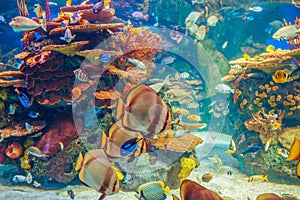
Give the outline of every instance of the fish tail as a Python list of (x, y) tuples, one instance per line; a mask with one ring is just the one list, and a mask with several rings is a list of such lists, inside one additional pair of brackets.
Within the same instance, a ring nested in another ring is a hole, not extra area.
[(79, 156), (77, 160), (75, 170), (77, 171), (81, 169), (83, 165), (83, 156), (81, 152), (80, 151)]
[(170, 194), (170, 189), (167, 185), (164, 189), (164, 193), (168, 195)]
[(125, 110), (125, 105), (122, 99), (120, 98), (119, 97), (116, 109), (116, 118), (117, 120), (120, 119), (123, 114), (124, 114)]
[(268, 177), (268, 175), (265, 175), (264, 178), (265, 181), (268, 182), (269, 182)]

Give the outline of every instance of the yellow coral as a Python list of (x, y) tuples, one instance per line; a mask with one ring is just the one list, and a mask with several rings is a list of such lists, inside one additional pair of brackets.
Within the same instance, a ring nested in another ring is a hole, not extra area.
[(25, 149), (24, 156), (20, 158), (21, 166), (22, 169), (27, 170), (31, 168), (29, 157), (29, 152), (30, 151), (26, 150)]
[(196, 161), (190, 158), (182, 157), (180, 161), (181, 162), (181, 166), (182, 168), (178, 175), (178, 176), (182, 182), (184, 180), (190, 175), (191, 171), (197, 166)]

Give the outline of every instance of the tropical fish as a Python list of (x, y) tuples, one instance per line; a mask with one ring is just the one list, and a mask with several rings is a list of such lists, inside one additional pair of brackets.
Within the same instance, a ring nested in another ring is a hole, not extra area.
[(284, 158), (288, 158), (289, 156), (289, 151), (287, 149), (283, 148), (277, 148), (277, 154), (278, 154), (284, 157)]
[(126, 61), (130, 63), (134, 66), (144, 71), (148, 70), (147, 69), (144, 63), (134, 58), (126, 58)]
[[(222, 200), (222, 199), (219, 195), (212, 191), (200, 185), (193, 181), (185, 179), (181, 184), (180, 188), (180, 192), (181, 200), (192, 200), (201, 199), (206, 200), (204, 199), (215, 200)], [(179, 198), (177, 197), (176, 197), (177, 199)]]
[(200, 115), (193, 114), (189, 114), (187, 117), (190, 121), (194, 122), (198, 122), (202, 120)]
[(195, 4), (200, 4), (204, 2), (204, 0), (192, 0), (192, 2), (193, 6)]
[(11, 22), (9, 24), (13, 29), (16, 32), (31, 31), (41, 27), (43, 28), (42, 25), (33, 20), (26, 17), (20, 16), (16, 16), (18, 17), (13, 18)]
[(299, 32), (297, 25), (288, 25), (286, 26), (285, 26), (279, 29), (273, 34), (272, 38), (279, 41), (284, 40), (288, 40), (293, 38), (296, 37), (298, 32)]
[(230, 149), (224, 152), (227, 154), (231, 154), (235, 153), (236, 149), (236, 145), (233, 139), (231, 137), (230, 140)]
[[(295, 137), (294, 142), (291, 147), (290, 150), (289, 157), (286, 159), (287, 161), (298, 160), (300, 159), (300, 141), (299, 139)], [(300, 177), (300, 161), (299, 161), (296, 168), (296, 175), (297, 175), (299, 179)]]
[(32, 146), (28, 148), (28, 152), (32, 155), (39, 158), (48, 158), (48, 155), (46, 155), (38, 148), (34, 146)]
[(38, 18), (42, 18), (43, 9), (42, 8), (40, 4), (34, 4), (34, 10), (33, 10), (36, 15)]
[(170, 82), (170, 75), (167, 75), (165, 79), (166, 80), (161, 81), (163, 82), (156, 83), (152, 85), (149, 85), (149, 87), (151, 87), (154, 91), (158, 93), (165, 85), (167, 87), (172, 85)]
[(279, 29), (279, 28), (283, 27), (283, 22), (278, 20), (275, 20), (271, 22), (270, 21), (269, 26), (266, 27), (265, 32), (267, 32), (269, 34), (273, 33)]
[(60, 150), (62, 151), (64, 148), (64, 144), (61, 142), (59, 142)]
[(40, 114), (39, 113), (34, 111), (30, 111), (28, 114), (28, 116), (34, 119), (37, 118)]
[(5, 24), (7, 23), (6, 20), (4, 16), (0, 15), (0, 22), (1, 22)]
[(125, 104), (121, 99), (118, 100), (116, 112), (116, 118), (120, 119), (122, 115), (122, 125), (126, 128), (130, 130), (140, 132), (150, 137), (154, 134), (162, 132), (165, 129), (169, 127), (171, 122), (170, 115), (168, 108), (164, 101), (161, 98), (153, 89), (146, 85), (141, 85), (130, 91), (126, 98)]
[(225, 41), (222, 45), (222, 50), (226, 49), (227, 45), (228, 45), (228, 41)]
[(136, 19), (140, 20), (144, 20), (148, 21), (149, 19), (149, 15), (145, 15), (141, 12), (140, 11), (136, 11), (131, 14), (133, 18), (134, 17)]
[(102, 136), (102, 141), (101, 148), (103, 148), (108, 156), (117, 158), (131, 156), (131, 160), (132, 159), (142, 153), (146, 153), (146, 145), (143, 139), (143, 136), (138, 132), (128, 130), (123, 127), (121, 121), (119, 120), (111, 126), (107, 136), (104, 132)]
[(37, 188), (41, 187), (41, 183), (39, 183), (39, 182), (35, 180), (32, 185), (36, 188)]
[(161, 62), (161, 63), (166, 65), (171, 64), (177, 59), (173, 56), (166, 56), (168, 57), (164, 57)]
[(108, 53), (102, 53), (99, 57), (99, 61), (105, 63), (109, 62), (111, 58), (110, 54)]
[(70, 24), (75, 24), (79, 22), (82, 18), (82, 13), (79, 11), (73, 13), (72, 14), (71, 12), (69, 20)]
[(228, 85), (222, 84), (218, 84), (215, 88), (217, 92), (226, 94), (230, 93), (234, 93), (234, 90), (230, 87)]
[(33, 132), (34, 130), (34, 129), (33, 125), (32, 125), (27, 122), (25, 122), (25, 129), (29, 132)]
[(72, 0), (66, 0), (66, 6), (71, 6), (72, 2)]
[(80, 153), (77, 161), (75, 170), (79, 170), (79, 179), (84, 183), (90, 187), (101, 193), (99, 200), (102, 200), (108, 195), (114, 194), (119, 192), (119, 181), (116, 173), (112, 165), (106, 155), (103, 149), (92, 150), (87, 152), (84, 156)]
[(33, 180), (32, 174), (29, 172), (26, 177), (26, 180), (27, 184), (31, 184)]
[(250, 176), (248, 179), (248, 182), (259, 181), (263, 181), (268, 182), (269, 180), (268, 181), (268, 176), (267, 175), (263, 176), (265, 175), (252, 175), (254, 176)]
[(21, 103), (25, 108), (29, 108), (31, 104), (30, 100), (29, 99), (26, 95), (26, 94), (22, 92), (17, 88), (15, 88), (15, 92), (17, 92), (18, 96), (19, 99)]
[(213, 174), (209, 173), (202, 175), (201, 180), (203, 181), (201, 182), (206, 182), (207, 183), (211, 181), (213, 177)]
[(138, 199), (153, 200), (164, 200), (166, 199), (168, 194), (170, 194), (170, 190), (168, 186), (165, 187), (164, 183), (161, 181), (155, 181), (157, 182), (152, 182), (146, 183), (140, 186), (137, 190), (137, 197)]
[(104, 2), (101, 1), (97, 2), (95, 5), (94, 3), (92, 10), (93, 8), (93, 13), (99, 13), (103, 8), (103, 3)]
[(263, 193), (265, 194), (261, 194), (257, 196), (256, 200), (283, 200), (285, 199), (273, 193)]
[(291, 80), (289, 74), (287, 73), (283, 70), (277, 70), (274, 74), (273, 76), (272, 74), (272, 78), (275, 83), (283, 83), (290, 82)]
[(49, 5), (54, 6), (56, 6), (59, 5), (55, 2), (48, 2)]
[(252, 11), (257, 12), (261, 12), (262, 11), (262, 7), (260, 6), (253, 6), (255, 7), (250, 7), (249, 10)]
[(89, 82), (90, 80), (86, 73), (84, 72), (80, 69), (77, 69), (73, 71), (76, 78), (77, 79), (82, 82)]
[(266, 48), (266, 52), (269, 53), (275, 52), (275, 47), (272, 45), (268, 45)]
[(155, 27), (159, 26), (159, 20), (158, 16), (155, 16), (155, 24), (153, 26)]
[(69, 189), (67, 192), (67, 193), (71, 200), (74, 200), (75, 199), (75, 195), (72, 189)]
[(245, 60), (248, 60), (252, 57), (248, 54), (244, 53), (243, 56)]
[(216, 24), (219, 18), (217, 16), (213, 15), (211, 15), (207, 20), (207, 26), (216, 26)]
[(271, 143), (272, 137), (270, 138), (269, 139), (266, 143), (264, 149), (266, 151), (268, 151), (269, 147)]
[(21, 183), (26, 182), (26, 177), (22, 175), (15, 175), (12, 179), (13, 182), (17, 183)]
[(264, 147), (258, 146), (252, 146), (245, 148), (240, 155), (241, 156), (243, 156), (249, 154), (254, 153), (262, 149)]
[(10, 104), (9, 106), (9, 110), (8, 114), (10, 115), (14, 115), (16, 110), (16, 104), (12, 103), (14, 104)]
[(68, 28), (65, 30), (64, 37), (60, 37), (60, 39), (67, 42), (68, 43), (69, 43), (73, 40), (75, 39), (76, 34), (72, 35), (71, 30)]

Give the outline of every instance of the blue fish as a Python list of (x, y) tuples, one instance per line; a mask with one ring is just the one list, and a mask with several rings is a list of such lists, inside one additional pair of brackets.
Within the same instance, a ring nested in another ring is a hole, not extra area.
[(105, 63), (109, 62), (111, 58), (110, 54), (106, 53), (104, 53), (100, 55), (99, 60), (104, 63)]
[(125, 142), (124, 143), (121, 147), (120, 154), (122, 156), (128, 156), (128, 155), (136, 150), (138, 142), (142, 139), (134, 138), (132, 138), (127, 141)]
[(29, 108), (31, 104), (29, 99), (26, 95), (26, 94), (22, 92), (17, 88), (15, 90), (16, 93), (17, 91), (18, 97), (21, 103), (25, 108)]
[(246, 19), (250, 21), (253, 21), (254, 19), (254, 17), (252, 16), (248, 16)]
[(39, 113), (34, 111), (30, 111), (28, 114), (29, 117), (33, 118), (37, 118), (39, 115)]
[(240, 155), (242, 156), (245, 155), (249, 154), (254, 153), (262, 149), (264, 147), (260, 146), (250, 146), (252, 147), (248, 147), (244, 149)]

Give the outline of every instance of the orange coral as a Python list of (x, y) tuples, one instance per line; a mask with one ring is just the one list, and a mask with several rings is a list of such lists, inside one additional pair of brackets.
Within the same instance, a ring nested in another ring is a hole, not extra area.
[(18, 158), (22, 155), (23, 151), (23, 149), (22, 145), (16, 142), (13, 143), (7, 147), (5, 151), (7, 156), (12, 159), (14, 159)]
[(60, 8), (60, 11), (63, 12), (75, 12), (80, 10), (84, 10), (93, 8), (93, 5), (95, 4), (89, 4), (87, 5), (80, 5), (68, 6), (64, 6)]
[(20, 53), (16, 55), (15, 54), (15, 58), (19, 59), (23, 59), (27, 57), (30, 53), (31, 52), (26, 52), (24, 51)]
[(116, 90), (111, 89), (108, 91), (103, 91), (95, 92), (94, 95), (97, 99), (101, 100), (108, 99), (115, 100), (121, 97), (121, 93)]
[(42, 51), (48, 51), (50, 50), (57, 51), (68, 56), (74, 56), (79, 49), (88, 43), (90, 42), (88, 41), (82, 41), (78, 42), (74, 42), (70, 44), (66, 45), (49, 45), (42, 48)]
[(78, 25), (70, 26), (66, 27), (62, 27), (56, 28), (50, 31), (49, 33), (50, 35), (59, 34), (63, 34), (68, 27), (70, 29), (72, 33), (88, 33), (95, 32), (101, 30), (108, 29), (119, 28), (125, 26), (125, 24), (121, 23), (113, 23), (111, 24), (96, 24)]

